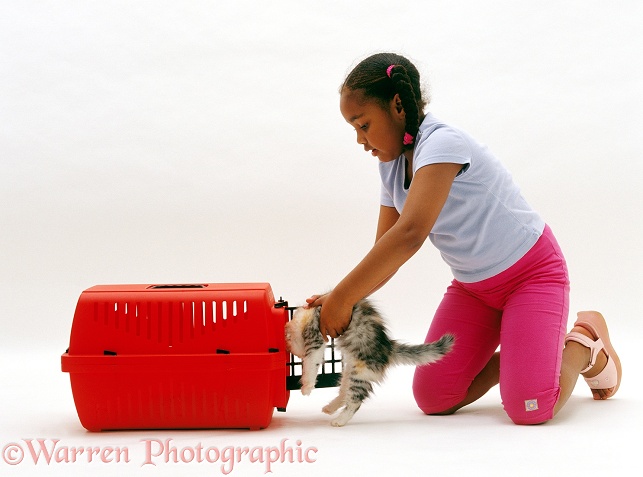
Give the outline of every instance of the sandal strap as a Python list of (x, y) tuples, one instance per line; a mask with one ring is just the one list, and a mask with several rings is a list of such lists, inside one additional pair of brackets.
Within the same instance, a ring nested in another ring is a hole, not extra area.
[[(595, 341), (583, 334), (576, 332), (572, 331), (566, 335), (565, 340), (565, 344), (569, 341), (577, 342), (590, 349), (590, 360), (589, 364), (586, 368), (581, 371), (581, 374), (586, 372), (590, 370), (595, 365), (597, 357), (599, 353), (604, 347), (603, 341), (599, 338)], [(603, 373), (606, 370), (603, 370), (599, 375)], [(597, 378), (592, 378), (592, 381), (596, 379)]]
[(597, 375), (591, 378), (584, 378), (589, 387), (594, 390), (601, 389), (607, 389), (614, 388), (617, 384), (618, 378), (616, 365), (612, 359), (609, 356), (607, 363), (604, 369)]

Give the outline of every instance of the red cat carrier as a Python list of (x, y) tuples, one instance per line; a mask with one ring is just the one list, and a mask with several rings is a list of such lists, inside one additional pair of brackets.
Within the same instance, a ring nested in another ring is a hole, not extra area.
[[(227, 428), (266, 428), (271, 421), (274, 408), (284, 411), (289, 399), (289, 390), (298, 388), (301, 364), (285, 350), (284, 327), (292, 310), (284, 300), (275, 301), (271, 287), (268, 283), (210, 284), (180, 285), (105, 285), (92, 287), (81, 294), (75, 311), (68, 350), (61, 356), (62, 370), (69, 373), (73, 397), (81, 424), (90, 431), (122, 429)], [(318, 388), (337, 384), (339, 362), (332, 349), (319, 377)]]

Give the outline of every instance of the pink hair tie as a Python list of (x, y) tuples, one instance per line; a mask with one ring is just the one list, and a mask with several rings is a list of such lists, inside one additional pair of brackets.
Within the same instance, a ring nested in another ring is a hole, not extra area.
[(414, 141), (414, 137), (410, 135), (411, 134), (405, 132), (405, 134), (403, 140), (403, 144), (405, 145), (409, 145), (413, 143)]
[(392, 73), (392, 69), (397, 65), (392, 64), (387, 68), (386, 73), (389, 78), (390, 78)]

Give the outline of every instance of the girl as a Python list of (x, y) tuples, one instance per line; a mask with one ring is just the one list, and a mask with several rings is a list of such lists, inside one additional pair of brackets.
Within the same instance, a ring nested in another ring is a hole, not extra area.
[(510, 175), (490, 151), (465, 133), (424, 112), (427, 103), (422, 96), (418, 69), (403, 56), (383, 52), (364, 59), (349, 73), (340, 90), (340, 112), (357, 133), (357, 142), (378, 159), (381, 178), (381, 202), (375, 244), (361, 262), (329, 293), (306, 299), (309, 307), (322, 305), (320, 327), (324, 336), (337, 337), (347, 329), (353, 305), (383, 286), (429, 237), (455, 275), (431, 323), (426, 341), (434, 341), (447, 332), (456, 336), (453, 351), (438, 363), (416, 369), (412, 388), (417, 404), (426, 414), (450, 414), (479, 398), (499, 382), (504, 409), (516, 424), (537, 424), (551, 419), (569, 398), (579, 375), (583, 374), (597, 400), (613, 397), (621, 382), (621, 364), (610, 342), (604, 319), (598, 312), (581, 312), (572, 331), (566, 336), (569, 284), (565, 260), (551, 230), (523, 198)]

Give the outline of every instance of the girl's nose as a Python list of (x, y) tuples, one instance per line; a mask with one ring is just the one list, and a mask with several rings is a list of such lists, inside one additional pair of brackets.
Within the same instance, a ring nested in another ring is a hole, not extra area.
[(365, 145), (367, 142), (365, 136), (361, 131), (357, 131), (357, 140), (358, 144), (363, 145)]

